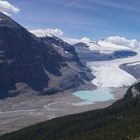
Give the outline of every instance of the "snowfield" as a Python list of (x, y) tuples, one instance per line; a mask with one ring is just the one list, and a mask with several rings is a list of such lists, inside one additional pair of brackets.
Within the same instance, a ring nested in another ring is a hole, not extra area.
[(121, 59), (118, 59), (110, 61), (87, 62), (87, 64), (91, 69), (93, 73), (96, 78), (92, 80), (92, 83), (98, 87), (118, 87), (129, 86), (135, 83), (137, 80), (134, 76), (119, 68), (121, 67), (118, 67), (122, 64), (128, 63), (134, 63), (139, 61), (140, 59), (140, 52), (138, 51), (136, 52), (139, 53), (135, 56)]
[(128, 39), (124, 37), (116, 36), (111, 36), (105, 39), (102, 39), (98, 41), (93, 41), (89, 38), (85, 37), (81, 39), (70, 39), (66, 38), (65, 41), (73, 45), (74, 44), (81, 42), (86, 44), (92, 52), (93, 51), (98, 51), (103, 54), (112, 53), (116, 51), (133, 51), (137, 52), (137, 55), (133, 56), (134, 57), (121, 58), (109, 61), (103, 61), (87, 62), (87, 64), (91, 69), (93, 74), (96, 78), (95, 77), (92, 81), (92, 83), (98, 87), (111, 87), (116, 88), (120, 87), (129, 86), (136, 82), (137, 80), (134, 76), (125, 71), (120, 68), (120, 65), (125, 64), (126, 62), (127, 66), (139, 65), (140, 63), (140, 42), (135, 39)]
[(127, 66), (129, 66), (140, 65), (140, 61), (136, 62), (135, 62), (127, 64)]
[(92, 81), (92, 83), (98, 87), (116, 87), (114, 88), (120, 87), (129, 86), (136, 82), (137, 80), (134, 76), (125, 71), (120, 68), (120, 64), (121, 65), (126, 63), (128, 67), (129, 66), (140, 64), (140, 42), (134, 39), (130, 40), (123, 37), (115, 36), (113, 37), (109, 37), (106, 39), (99, 40), (98, 42), (92, 41), (90, 39), (86, 38), (82, 39), (82, 42), (86, 43), (89, 46), (90, 50), (97, 50), (102, 53), (108, 53), (116, 51), (127, 50), (129, 50), (137, 52), (137, 55), (132, 57), (122, 58), (109, 61), (103, 61), (87, 62), (87, 64), (91, 69), (93, 74), (96, 78), (95, 77)]
[(131, 75), (124, 71), (119, 68), (119, 66), (113, 63), (109, 63), (108, 61), (104, 63), (102, 63), (97, 65), (92, 63), (92, 62), (88, 64), (93, 72), (93, 73), (96, 77), (96, 78), (92, 80), (92, 83), (96, 85), (98, 87), (117, 87), (128, 86), (134, 83), (135, 81), (136, 83), (136, 79)]

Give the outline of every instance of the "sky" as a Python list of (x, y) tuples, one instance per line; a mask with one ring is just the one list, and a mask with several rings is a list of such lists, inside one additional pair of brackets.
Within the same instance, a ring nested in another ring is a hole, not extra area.
[[(10, 16), (19, 23), (25, 27), (30, 30), (40, 29), (41, 30), (47, 30), (56, 29), (56, 32), (59, 32), (59, 35), (71, 38), (77, 38), (88, 37), (94, 40), (97, 40), (101, 38), (105, 38), (109, 36), (122, 36), (127, 38), (140, 40), (140, 35), (139, 37), (140, 29), (140, 17), (139, 19), (140, 11), (140, 0), (0, 0), (0, 11), (4, 12)], [(1, 5), (3, 2), (6, 2), (10, 4), (8, 8), (6, 4)]]

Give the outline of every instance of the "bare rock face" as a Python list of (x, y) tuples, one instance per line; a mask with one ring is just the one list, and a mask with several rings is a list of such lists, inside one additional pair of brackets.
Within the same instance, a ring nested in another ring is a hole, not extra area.
[(130, 90), (132, 90), (132, 93), (134, 98), (140, 95), (140, 91), (138, 90), (134, 87)]
[[(9, 96), (10, 91), (17, 90), (16, 83), (24, 83), (30, 87), (34, 90), (41, 92), (45, 89), (50, 87), (49, 80), (50, 82), (50, 80), (55, 81), (56, 79), (61, 77), (61, 81), (63, 79), (62, 75), (63, 71), (61, 69), (68, 67), (67, 63), (68, 61), (59, 51), (55, 49), (53, 43), (48, 42), (48, 43), (45, 42), (35, 36), (29, 32), (24, 28), (7, 16), (1, 13), (0, 14), (0, 98), (4, 98), (8, 96)], [(80, 61), (79, 61), (77, 56), (73, 54), (73, 58), (70, 63), (76, 62), (75, 63), (77, 64), (78, 70), (74, 70), (74, 75), (75, 73), (79, 75), (80, 69)], [(52, 88), (58, 87), (58, 84), (57, 86), (53, 85), (54, 82), (50, 85), (54, 87)], [(69, 69), (73, 69), (71, 66)], [(57, 77), (55, 78), (52, 79), (52, 77)], [(82, 77), (80, 77), (81, 79), (82, 81)]]
[(74, 46), (71, 45), (59, 38), (55, 36), (51, 35), (52, 36), (46, 36), (41, 38), (42, 41), (47, 44), (52, 44), (55, 50), (57, 50), (58, 53), (65, 58), (65, 60), (70, 62), (75, 61), (77, 62), (75, 63), (77, 63), (82, 66), (82, 65), (76, 52)]
[(41, 90), (46, 86), (48, 85), (48, 81), (49, 79), (48, 75), (44, 71), (43, 67), (49, 72), (55, 75), (60, 75), (59, 69), (64, 62), (63, 62), (62, 58), (52, 47), (45, 44), (39, 39), (30, 33), (25, 29), (14, 21), (5, 15), (1, 13), (0, 14), (0, 66), (0, 97), (3, 97), (8, 96), (8, 91), (16, 89), (15, 84), (16, 83), (25, 83), (31, 87), (36, 90)]
[(127, 94), (125, 95), (125, 99), (130, 99), (139, 98), (140, 100), (140, 82), (138, 82), (136, 83), (130, 87), (127, 91)]

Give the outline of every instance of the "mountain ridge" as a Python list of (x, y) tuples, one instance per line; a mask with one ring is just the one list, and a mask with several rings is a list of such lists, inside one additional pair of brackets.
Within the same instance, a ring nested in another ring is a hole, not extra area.
[[(48, 43), (44, 42), (39, 38), (32, 34), (26, 29), (24, 28), (9, 17), (1, 13), (0, 14), (0, 19), (1, 17), (0, 26), (0, 74), (1, 72), (0, 80), (0, 98), (4, 98), (8, 96), (13, 97), (11, 96), (16, 96), (19, 94), (18, 87), (16, 87), (16, 83), (21, 83), (25, 84), (34, 90), (43, 94), (51, 94), (69, 89), (72, 89), (79, 86), (85, 82), (80, 72), (84, 73), (85, 77), (89, 72), (84, 69), (75, 53), (75, 59), (68, 62), (54, 47), (53, 43)], [(72, 77), (71, 81), (64, 80), (71, 76)], [(72, 71), (71, 75), (69, 73), (69, 71)], [(87, 77), (87, 82), (89, 81)], [(65, 72), (63, 75), (63, 71)]]

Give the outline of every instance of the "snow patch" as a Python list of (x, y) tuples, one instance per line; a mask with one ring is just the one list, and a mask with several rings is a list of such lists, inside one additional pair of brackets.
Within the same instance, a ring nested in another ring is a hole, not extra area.
[(64, 52), (67, 54), (70, 52), (66, 51)]
[(38, 37), (42, 37), (46, 36), (49, 37), (53, 37), (53, 35), (59, 37), (63, 35), (63, 33), (60, 29), (54, 28), (56, 29), (47, 28), (45, 29), (41, 29), (29, 30), (30, 32), (34, 34)]
[(140, 65), (140, 61), (138, 62), (136, 62), (127, 64), (127, 66), (129, 66)]
[(43, 70), (46, 75), (47, 76), (48, 76), (48, 72), (46, 68), (43, 66), (42, 65)]
[(53, 45), (54, 47), (58, 48), (58, 46), (54, 44)]

